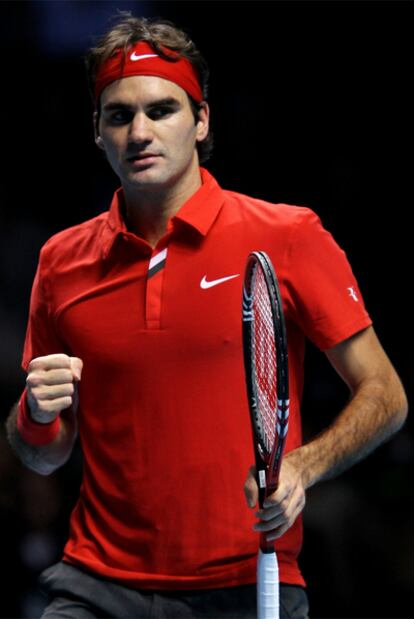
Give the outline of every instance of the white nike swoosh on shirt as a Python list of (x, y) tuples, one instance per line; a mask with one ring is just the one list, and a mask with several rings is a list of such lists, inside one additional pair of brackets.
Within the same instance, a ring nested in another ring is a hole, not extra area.
[(234, 274), (236, 275), (233, 275), (214, 280), (208, 281), (207, 282), (206, 276), (203, 277), (200, 283), (200, 287), (203, 289), (208, 289), (222, 283), (237, 277), (239, 277), (239, 274)]
[(135, 54), (137, 53), (133, 52), (130, 57), (131, 62), (132, 61), (135, 61), (148, 58), (157, 57), (159, 56), (156, 54), (151, 54), (137, 55)]

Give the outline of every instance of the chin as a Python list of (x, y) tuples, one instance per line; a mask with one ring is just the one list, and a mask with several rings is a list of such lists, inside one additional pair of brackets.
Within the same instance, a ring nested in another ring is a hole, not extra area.
[(139, 185), (148, 183), (151, 184), (155, 184), (161, 182), (160, 174), (156, 172), (150, 168), (143, 170), (130, 172), (125, 176), (125, 180), (129, 183)]

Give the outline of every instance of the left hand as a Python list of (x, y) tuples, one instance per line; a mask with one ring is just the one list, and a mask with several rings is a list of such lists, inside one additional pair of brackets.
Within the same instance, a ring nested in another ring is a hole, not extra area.
[[(299, 466), (295, 462), (295, 452), (291, 452), (283, 458), (280, 472), (278, 489), (267, 497), (263, 504), (263, 508), (258, 510), (255, 514), (260, 520), (253, 527), (256, 532), (268, 532), (267, 539), (272, 541), (282, 536), (293, 524), (305, 505), (305, 491)], [(254, 465), (249, 471), (244, 488), (246, 499), (249, 507), (254, 508), (258, 500), (258, 489)]]

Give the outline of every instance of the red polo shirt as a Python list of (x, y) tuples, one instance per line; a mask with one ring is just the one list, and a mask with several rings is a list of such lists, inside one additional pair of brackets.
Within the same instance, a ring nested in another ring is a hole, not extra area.
[[(209, 173), (202, 169), (203, 184), (170, 221), (167, 233), (155, 249), (127, 230), (121, 215), (122, 191), (116, 192), (109, 212), (55, 235), (43, 247), (33, 290), (23, 362), (25, 369), (33, 357), (62, 352), (79, 357), (85, 362), (80, 389), (79, 427), (84, 459), (84, 474), (79, 499), (71, 517), (70, 533), (63, 560), (133, 587), (167, 589), (188, 589), (230, 586), (254, 582), (258, 536), (252, 529), (254, 517), (245, 504), (242, 486), (253, 455), (244, 377), (241, 332), (242, 281), (246, 257), (252, 250), (264, 250), (271, 256), (279, 277), (288, 327), (291, 395), (291, 420), (286, 449), (290, 450), (301, 444), (299, 404), (302, 390), (305, 336), (325, 350), (371, 324), (346, 257), (312, 211), (305, 208), (272, 204), (221, 189)], [(277, 543), (282, 582), (304, 584), (296, 561), (301, 545), (301, 519)]]

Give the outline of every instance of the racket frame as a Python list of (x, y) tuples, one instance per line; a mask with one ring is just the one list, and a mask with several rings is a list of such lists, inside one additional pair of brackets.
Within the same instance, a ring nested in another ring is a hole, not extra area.
[[(271, 260), (264, 251), (255, 251), (248, 255), (245, 272), (243, 296), (243, 349), (247, 392), (253, 438), (257, 479), (259, 490), (259, 506), (263, 507), (263, 500), (276, 490), (288, 426), (289, 404), (288, 357), (286, 329), (281, 296), (277, 278)], [(258, 410), (258, 400), (255, 373), (253, 347), (251, 343), (254, 336), (254, 300), (252, 290), (255, 274), (259, 268), (263, 274), (270, 302), (275, 341), (277, 388), (277, 403), (275, 437), (273, 448), (269, 451), (264, 440), (260, 414)], [(265, 534), (260, 534), (260, 547), (263, 553), (269, 553), (274, 552), (274, 542), (267, 542)]]

